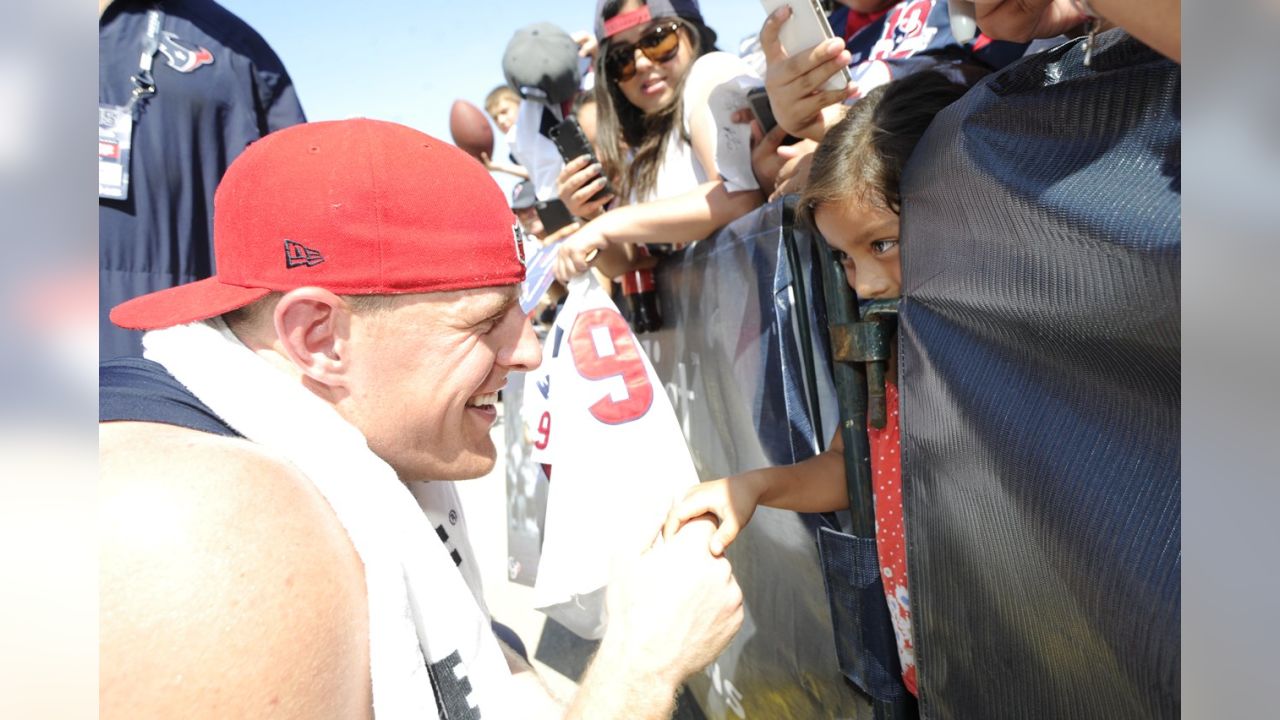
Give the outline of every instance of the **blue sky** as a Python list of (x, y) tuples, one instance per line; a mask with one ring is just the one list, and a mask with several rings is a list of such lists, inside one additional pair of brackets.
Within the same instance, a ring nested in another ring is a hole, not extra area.
[[(454, 99), (463, 98), (481, 107), (486, 92), (502, 82), (501, 55), (514, 30), (531, 22), (550, 21), (568, 31), (591, 30), (596, 0), (561, 0), (546, 2), (505, 0), (467, 1), (367, 0), (363, 2), (303, 2), (299, 0), (218, 0), (264, 35), (288, 68), (310, 121), (363, 116), (396, 121), (448, 140), (448, 111)], [(735, 50), (739, 39), (758, 31), (765, 14), (758, 0), (702, 0), (702, 12), (709, 25), (719, 33), (721, 49)]]

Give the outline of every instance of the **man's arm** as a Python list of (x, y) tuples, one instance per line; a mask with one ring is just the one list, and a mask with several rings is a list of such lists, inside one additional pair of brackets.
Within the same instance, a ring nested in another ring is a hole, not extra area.
[(530, 667), (512, 652), (507, 651), (521, 703), (527, 718), (579, 720), (666, 720), (674, 712), (676, 691), (689, 676), (705, 668), (724, 649), (740, 627), (743, 619), (742, 596), (727, 560), (710, 556), (706, 546), (714, 525), (709, 519), (699, 519), (682, 528), (671, 539), (647, 552), (611, 582), (607, 597), (609, 627), (567, 713), (552, 698)]
[(213, 718), (261, 716), (270, 713), (290, 717), (370, 717), (371, 713), (367, 606), (361, 561), (327, 503), (310, 482), (290, 466), (264, 454), (248, 442), (152, 423), (110, 423), (100, 426), (100, 701), (102, 718), (162, 717)]
[(607, 600), (609, 627), (567, 715), (570, 720), (665, 720), (674, 711), (677, 688), (690, 676), (706, 667), (721, 653), (739, 629), (743, 619), (742, 595), (726, 559), (712, 557), (706, 548), (715, 524), (704, 519), (691, 522), (670, 539), (644, 554), (636, 564), (610, 584)]
[(531, 719), (537, 718), (549, 720), (563, 718), (565, 711), (564, 703), (555, 695), (539, 675), (534, 667), (499, 638), (498, 642), (504, 654), (513, 678), (512, 691), (516, 698), (509, 706), (522, 708), (524, 716)]

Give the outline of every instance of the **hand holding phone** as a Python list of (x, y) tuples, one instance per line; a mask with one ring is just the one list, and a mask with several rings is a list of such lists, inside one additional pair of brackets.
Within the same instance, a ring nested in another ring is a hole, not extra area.
[[(599, 163), (583, 131), (574, 116), (570, 116), (549, 130), (550, 137), (566, 163), (584, 155), (590, 156), (593, 163)], [(590, 198), (589, 202), (594, 202), (608, 195), (616, 194), (614, 190), (607, 181), (604, 187)]]
[[(793, 56), (816, 46), (826, 40), (834, 37), (826, 16), (817, 0), (760, 0), (766, 12), (770, 14), (784, 6), (789, 6), (792, 12), (791, 17), (782, 23), (779, 33), (779, 41), (789, 57)], [(853, 80), (849, 69), (845, 67), (828, 79), (820, 89), (833, 91), (844, 89)]]
[(970, 42), (977, 34), (977, 27), (975, 17), (976, 10), (975, 3), (971, 0), (948, 0), (948, 7), (951, 31), (957, 42), (963, 44)]
[[(762, 132), (766, 134), (777, 125), (765, 87), (759, 87), (751, 89), (747, 94), (748, 103), (752, 114), (760, 125)], [(784, 145), (789, 145), (799, 142), (800, 138), (788, 134), (779, 144)]]

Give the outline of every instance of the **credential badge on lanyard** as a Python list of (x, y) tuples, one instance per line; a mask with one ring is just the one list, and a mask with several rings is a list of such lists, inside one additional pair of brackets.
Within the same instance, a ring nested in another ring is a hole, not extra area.
[(129, 175), (129, 163), (133, 126), (146, 102), (156, 91), (155, 81), (151, 71), (155, 55), (159, 48), (159, 37), (164, 14), (155, 8), (148, 12), (146, 29), (137, 74), (131, 76), (132, 89), (130, 101), (126, 106), (99, 104), (99, 141), (98, 145), (99, 173), (99, 198), (123, 200), (128, 197)]

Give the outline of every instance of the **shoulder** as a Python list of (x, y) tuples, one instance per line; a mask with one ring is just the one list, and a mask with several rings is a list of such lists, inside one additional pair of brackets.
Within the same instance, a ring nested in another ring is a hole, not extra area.
[(123, 422), (100, 425), (100, 505), (101, 699), (105, 715), (173, 715), (200, 706), (210, 717), (260, 715), (272, 706), (296, 716), (358, 714), (368, 707), (367, 603), (361, 563), (336, 517), (313, 485), (293, 467), (244, 440), (152, 423)]
[(721, 51), (714, 51), (698, 58), (691, 66), (685, 87), (704, 88), (708, 92), (710, 88), (722, 83), (736, 80), (741, 77), (750, 76), (754, 73), (744, 59), (727, 52)]
[(165, 7), (166, 13), (189, 23), (192, 28), (205, 35), (209, 41), (246, 58), (260, 71), (288, 77), (283, 64), (269, 43), (250, 25), (234, 13), (212, 0), (167, 0)]
[(748, 80), (750, 84), (759, 84), (758, 77), (746, 62), (737, 56), (723, 51), (715, 51), (699, 57), (692, 66), (686, 78), (682, 96), (684, 101), (686, 118), (701, 108), (706, 108), (712, 102), (713, 93), (720, 96), (725, 94), (737, 98), (745, 105), (745, 85), (740, 84), (739, 80)]

